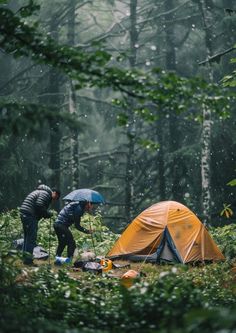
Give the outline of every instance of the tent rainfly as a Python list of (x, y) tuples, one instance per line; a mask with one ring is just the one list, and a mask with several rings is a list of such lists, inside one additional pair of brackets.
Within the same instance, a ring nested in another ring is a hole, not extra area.
[(216, 261), (225, 260), (225, 258), (215, 243), (202, 223), (192, 211), (182, 204), (174, 201), (164, 201), (153, 205), (148, 208), (135, 218), (122, 234), (108, 254), (107, 257), (111, 259), (127, 259), (133, 261), (143, 261), (157, 263), (162, 261), (171, 262), (185, 263), (203, 261)]

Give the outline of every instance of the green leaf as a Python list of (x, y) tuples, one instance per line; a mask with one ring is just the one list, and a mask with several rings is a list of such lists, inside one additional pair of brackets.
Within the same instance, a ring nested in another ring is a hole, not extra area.
[(231, 181), (227, 183), (227, 185), (232, 186), (236, 186), (236, 179), (235, 179), (231, 180)]
[(118, 124), (121, 126), (123, 126), (127, 125), (128, 121), (128, 116), (126, 114), (122, 113), (123, 114), (119, 114), (117, 117)]

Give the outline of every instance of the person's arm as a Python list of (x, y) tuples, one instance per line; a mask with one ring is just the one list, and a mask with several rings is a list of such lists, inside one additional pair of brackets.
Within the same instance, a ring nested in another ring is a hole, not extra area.
[(81, 223), (81, 217), (83, 214), (83, 212), (81, 216), (81, 209), (78, 207), (76, 207), (76, 208), (73, 215), (74, 219), (74, 224), (77, 230), (78, 230), (84, 233), (89, 234), (91, 233), (91, 231), (81, 226), (80, 221)]
[(49, 204), (51, 203), (51, 199), (52, 199), (50, 194), (45, 191), (42, 191), (38, 196), (35, 202), (35, 206), (36, 214), (40, 217), (46, 218), (50, 218), (52, 215), (53, 214), (48, 211)]

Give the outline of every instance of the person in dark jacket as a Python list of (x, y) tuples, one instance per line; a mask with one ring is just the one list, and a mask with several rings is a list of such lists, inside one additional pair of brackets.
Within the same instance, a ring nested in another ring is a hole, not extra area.
[(69, 261), (72, 261), (73, 255), (76, 248), (76, 244), (73, 236), (69, 228), (73, 223), (77, 229), (82, 232), (88, 234), (90, 234), (94, 231), (83, 228), (80, 224), (81, 218), (86, 211), (89, 212), (92, 208), (92, 203), (84, 201), (82, 202), (72, 202), (66, 205), (60, 212), (54, 224), (54, 229), (58, 239), (58, 246), (56, 252), (56, 257), (61, 257), (64, 250), (67, 245), (67, 256), (69, 259)]
[(36, 245), (38, 226), (38, 221), (42, 218), (50, 218), (53, 214), (47, 210), (51, 202), (59, 199), (60, 195), (60, 191), (56, 189), (51, 189), (45, 185), (40, 185), (37, 189), (29, 194), (24, 200), (20, 208), (20, 217), (22, 222), (24, 235), (23, 254), (23, 263), (29, 265), (33, 264), (33, 250)]

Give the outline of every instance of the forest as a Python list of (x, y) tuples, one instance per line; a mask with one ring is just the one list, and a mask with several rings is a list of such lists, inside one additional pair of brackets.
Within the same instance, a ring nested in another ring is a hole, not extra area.
[(187, 204), (202, 218), (214, 225), (218, 223), (224, 204), (235, 206), (235, 189), (228, 184), (235, 178), (234, 92), (233, 84), (235, 35), (235, 10), (233, 1), (171, 1), (164, 1), (87, 1), (31, 2), (11, 1), (1, 5), (1, 98), (1, 143), (0, 147), (1, 169), (0, 207), (1, 211), (19, 206), (26, 194), (42, 183), (58, 187), (64, 195), (76, 188), (92, 188), (103, 193), (107, 203), (104, 213), (105, 222), (115, 230), (121, 229), (146, 207), (155, 202), (173, 199)]
[[(0, 0), (0, 245), (1, 305), (0, 332), (117, 332), (121, 331), (154, 332), (235, 332), (236, 254), (236, 175), (235, 93), (236, 81), (236, 2), (232, 0)], [(104, 257), (132, 220), (151, 205), (164, 201), (180, 202), (192, 210), (205, 226), (225, 257), (225, 261), (206, 265), (135, 265), (131, 267), (143, 273), (130, 289), (120, 285), (119, 278), (109, 278), (107, 274), (98, 275), (76, 272), (66, 266), (58, 269), (52, 265), (56, 246), (56, 238), (51, 229), (52, 219), (43, 219), (39, 224), (38, 244), (49, 250), (49, 259), (36, 269), (25, 268), (21, 262), (21, 254), (11, 249), (12, 242), (23, 235), (18, 211), (25, 197), (42, 184), (61, 189), (60, 201), (52, 206), (54, 219), (64, 206), (63, 197), (75, 189), (88, 188), (99, 192), (105, 197), (105, 204), (99, 205), (93, 217), (85, 216), (83, 222), (89, 220), (97, 231), (91, 239), (74, 230), (77, 246), (81, 251), (94, 250)]]

